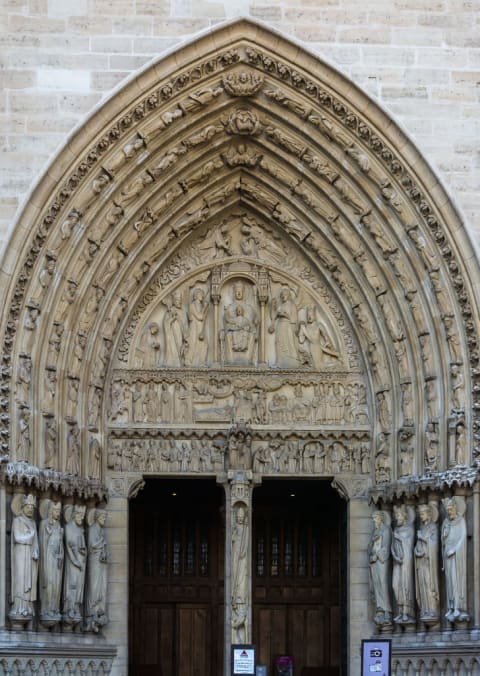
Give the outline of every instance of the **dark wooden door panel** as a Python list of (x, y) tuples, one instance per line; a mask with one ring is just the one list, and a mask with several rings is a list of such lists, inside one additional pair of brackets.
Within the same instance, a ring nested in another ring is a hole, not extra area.
[(272, 674), (276, 655), (288, 655), (294, 657), (294, 674), (321, 674), (323, 669), (334, 669), (337, 675), (342, 661), (341, 630), (341, 530), (343, 505), (327, 484), (320, 482), (298, 482), (266, 481), (254, 493), (253, 518), (253, 640), (257, 647), (258, 663), (267, 665)]
[(212, 627), (210, 608), (198, 606), (177, 606), (177, 615), (178, 669), (178, 676), (200, 676), (211, 673), (211, 661), (212, 643), (211, 639)]
[(145, 490), (132, 505), (130, 519), (130, 676), (220, 676), (223, 672), (224, 613), (223, 582), (224, 527), (221, 519), (222, 495), (218, 488), (209, 481), (149, 481)]

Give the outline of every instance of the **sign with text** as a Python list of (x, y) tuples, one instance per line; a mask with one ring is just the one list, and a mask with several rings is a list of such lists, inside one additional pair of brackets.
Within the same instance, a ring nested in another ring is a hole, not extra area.
[(251, 645), (232, 645), (232, 676), (243, 675), (255, 675), (255, 646)]
[(391, 639), (379, 640), (362, 640), (362, 676), (391, 676)]

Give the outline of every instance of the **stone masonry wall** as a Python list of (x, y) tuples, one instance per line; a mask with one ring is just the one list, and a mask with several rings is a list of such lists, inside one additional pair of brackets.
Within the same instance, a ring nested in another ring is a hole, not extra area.
[(402, 124), (451, 191), (478, 243), (480, 239), (480, 0), (362, 0), (226, 0), (222, 1), (192, 0), (0, 0), (0, 130), (3, 154), (0, 163), (0, 246), (2, 250), (20, 204), (56, 150), (64, 144), (70, 131), (87, 117), (91, 109), (127, 77), (166, 50), (218, 22), (240, 16), (258, 18), (298, 40), (336, 66), (389, 110), (395, 120)]

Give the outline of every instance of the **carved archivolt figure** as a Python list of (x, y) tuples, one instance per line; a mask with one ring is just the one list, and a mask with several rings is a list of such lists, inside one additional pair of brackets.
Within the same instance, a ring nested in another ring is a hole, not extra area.
[(376, 511), (372, 516), (374, 528), (369, 545), (368, 551), (370, 571), (370, 584), (375, 604), (375, 614), (374, 621), (379, 628), (386, 628), (391, 627), (392, 619), (392, 606), (390, 596), (390, 573), (391, 545), (392, 535), (390, 525), (390, 515), (384, 511)]
[(42, 624), (48, 627), (57, 623), (61, 620), (60, 605), (64, 556), (63, 529), (60, 523), (61, 511), (61, 504), (48, 500), (43, 500), (40, 505), (40, 511), (42, 518), (39, 529), (40, 551), (40, 585), (39, 589), (41, 606), (40, 617)]
[(393, 571), (392, 576), (392, 585), (398, 609), (398, 613), (393, 622), (400, 624), (415, 624), (413, 551), (414, 541), (414, 511), (412, 507), (403, 504), (394, 508), (396, 525), (393, 531), (392, 544)]
[(223, 329), (220, 334), (220, 341), (223, 360), (229, 363), (249, 364), (253, 363), (258, 335), (258, 323), (257, 314), (253, 306), (245, 300), (245, 284), (238, 280), (233, 286), (234, 301), (225, 307), (223, 317)]
[(88, 515), (88, 557), (87, 602), (87, 625), (90, 630), (96, 632), (107, 623), (107, 575), (108, 553), (104, 530), (107, 514), (105, 510), (99, 509), (91, 509)]
[(202, 288), (195, 288), (192, 293), (191, 301), (188, 310), (189, 332), (189, 341), (188, 348), (186, 352), (185, 362), (187, 366), (195, 364), (203, 365), (207, 363), (208, 345), (206, 333), (206, 321), (209, 305)]
[(37, 598), (37, 585), (39, 550), (36, 524), (33, 517), (37, 499), (32, 495), (22, 495), (18, 494), (13, 498), (11, 507), (14, 517), (12, 524), (11, 549), (11, 583), (12, 605), (9, 616), (14, 628), (20, 628), (34, 617), (34, 602)]
[(438, 557), (439, 551), (438, 510), (435, 503), (419, 504), (418, 511), (421, 524), (417, 534), (417, 540), (414, 551), (415, 557), (416, 585), (417, 604), (420, 610), (420, 620), (427, 625), (437, 624), (439, 620), (439, 598)]
[(446, 619), (451, 623), (468, 621), (466, 586), (467, 582), (467, 541), (465, 514), (466, 506), (464, 498), (457, 496), (443, 500), (447, 516), (443, 522), (441, 537), (443, 562), (446, 584), (446, 602), (447, 608)]
[(172, 294), (171, 301), (167, 303), (167, 309), (164, 318), (163, 323), (165, 338), (165, 364), (171, 366), (183, 366), (185, 361), (185, 354), (188, 347), (188, 323), (186, 311), (183, 307), (182, 295), (180, 291), (176, 291)]
[(272, 323), (269, 328), (270, 333), (275, 333), (276, 366), (283, 367), (298, 367), (301, 362), (299, 356), (299, 347), (297, 330), (298, 318), (298, 313), (296, 305), (293, 299), (291, 290), (284, 286), (280, 291), (278, 298), (274, 299), (272, 303)]
[(83, 526), (86, 508), (79, 505), (68, 505), (65, 509), (65, 546), (66, 556), (63, 592), (63, 621), (66, 627), (75, 627), (82, 619), (82, 611), (87, 553)]
[(66, 468), (66, 472), (78, 475), (80, 472), (80, 443), (79, 439), (80, 431), (78, 425), (74, 422), (69, 431), (67, 437), (67, 449)]

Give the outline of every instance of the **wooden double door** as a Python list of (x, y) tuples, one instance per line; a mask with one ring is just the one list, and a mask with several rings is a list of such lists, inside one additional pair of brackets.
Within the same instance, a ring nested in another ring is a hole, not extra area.
[[(132, 502), (130, 520), (130, 619), (129, 636), (130, 676), (224, 676), (224, 555), (225, 547), (224, 492), (213, 480), (192, 479), (166, 480), (148, 480), (143, 492)], [(342, 557), (345, 512), (343, 504), (326, 482), (266, 480), (253, 491), (252, 563), (253, 641), (257, 647), (257, 663), (267, 665), (269, 674), (273, 676), (276, 655), (288, 655), (293, 658), (295, 676), (339, 676), (345, 659), (342, 638), (342, 602), (345, 592)]]

